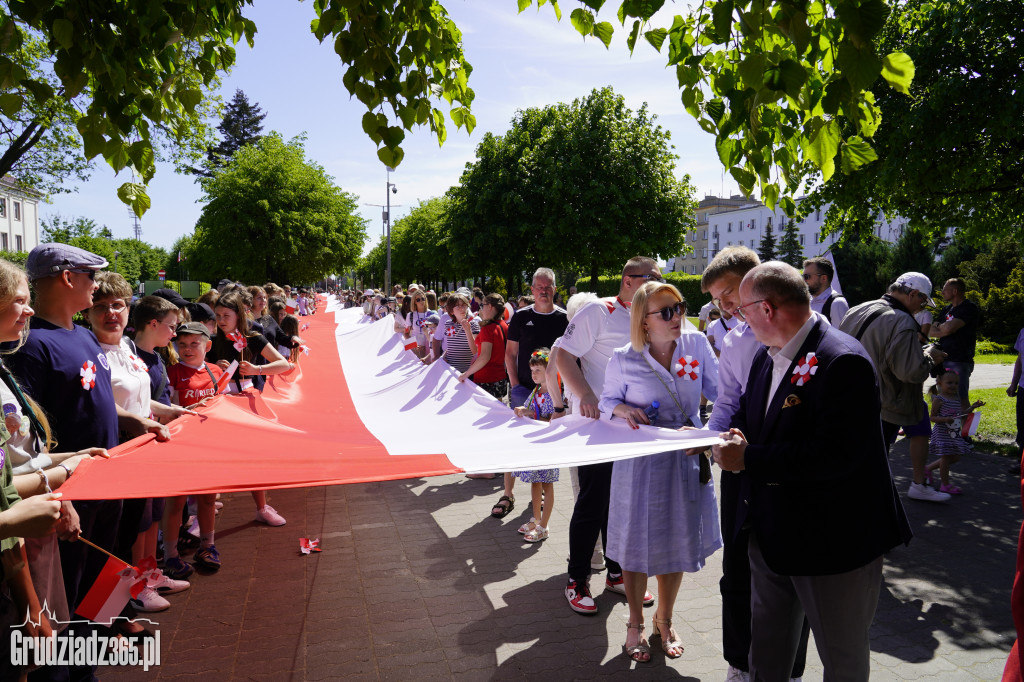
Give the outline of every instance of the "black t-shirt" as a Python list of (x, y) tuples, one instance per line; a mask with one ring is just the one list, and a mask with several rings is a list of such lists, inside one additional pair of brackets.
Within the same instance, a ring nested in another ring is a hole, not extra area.
[(938, 342), (939, 349), (947, 353), (949, 362), (972, 362), (975, 356), (977, 336), (977, 329), (980, 321), (981, 313), (980, 308), (970, 300), (966, 300), (958, 306), (947, 306), (942, 310), (937, 319), (941, 323), (956, 319), (964, 320), (964, 325), (952, 335), (940, 338)]
[(530, 356), (534, 350), (544, 347), (550, 348), (556, 339), (562, 336), (568, 325), (566, 310), (556, 306), (550, 314), (539, 313), (531, 305), (517, 311), (508, 325), (508, 340), (518, 342), (519, 346), (517, 358), (517, 376), (520, 384), (532, 390), (535, 385), (532, 380), (529, 364)]
[(153, 399), (165, 405), (171, 406), (171, 392), (169, 382), (164, 364), (162, 359), (158, 354), (148, 352), (136, 346), (135, 349), (138, 355), (147, 365), (151, 383), (151, 394)]
[[(246, 345), (240, 352), (234, 348), (234, 342), (218, 331), (213, 340), (211, 351), (207, 356), (206, 361), (216, 364), (220, 360), (232, 361), (237, 360), (241, 363), (243, 360), (255, 365), (267, 364), (262, 355), (262, 350), (270, 344), (263, 335), (250, 330), (250, 336), (246, 337)], [(266, 378), (258, 375), (254, 376), (242, 377), (237, 368), (231, 380), (239, 382), (248, 379), (252, 381), (254, 387), (262, 391)]]

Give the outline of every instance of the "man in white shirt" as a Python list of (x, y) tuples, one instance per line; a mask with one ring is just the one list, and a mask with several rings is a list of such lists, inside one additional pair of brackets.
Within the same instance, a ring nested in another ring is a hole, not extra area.
[(850, 306), (847, 299), (833, 290), (831, 284), (834, 278), (834, 267), (828, 259), (823, 257), (816, 257), (803, 261), (803, 278), (808, 287), (811, 297), (811, 310), (820, 313), (826, 317), (832, 325), (838, 327)]
[(709, 313), (717, 307), (713, 301), (710, 301), (701, 307), (698, 316), (699, 325), (698, 330), (703, 332), (708, 326)]
[[(589, 302), (579, 309), (557, 343), (558, 349), (555, 361), (562, 379), (573, 398), (573, 412), (588, 418), (599, 419), (598, 403), (603, 386), (606, 368), (613, 351), (630, 342), (630, 306), (634, 292), (648, 280), (662, 280), (657, 262), (651, 258), (634, 257), (625, 264), (617, 297)], [(588, 580), (591, 573), (591, 558), (596, 542), (607, 530), (610, 486), (613, 462), (579, 466), (578, 471), (580, 488), (569, 529), (570, 554), (569, 563), (569, 579), (564, 593), (573, 611), (589, 615), (597, 614), (597, 607), (589, 591)], [(606, 557), (607, 571), (606, 590), (625, 595), (622, 572), (617, 562)], [(564, 413), (561, 396), (554, 392), (556, 417)], [(645, 604), (653, 603), (653, 595), (646, 593)]]

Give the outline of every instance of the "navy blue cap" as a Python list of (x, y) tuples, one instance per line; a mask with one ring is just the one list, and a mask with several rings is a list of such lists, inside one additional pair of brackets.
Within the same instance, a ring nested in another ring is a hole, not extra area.
[(108, 261), (101, 256), (77, 247), (61, 243), (43, 243), (32, 249), (28, 256), (25, 267), (30, 280), (36, 280), (55, 275), (64, 270), (100, 270), (108, 266)]

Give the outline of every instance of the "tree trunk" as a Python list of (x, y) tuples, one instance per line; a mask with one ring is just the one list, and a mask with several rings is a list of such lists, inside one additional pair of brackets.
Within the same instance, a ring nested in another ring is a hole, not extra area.
[(591, 266), (590, 273), (590, 290), (594, 292), (598, 292), (598, 281), (599, 273), (597, 263), (593, 262)]

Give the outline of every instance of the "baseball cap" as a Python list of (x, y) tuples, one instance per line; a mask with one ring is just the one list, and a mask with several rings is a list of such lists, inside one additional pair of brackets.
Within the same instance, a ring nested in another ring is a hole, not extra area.
[(108, 266), (108, 261), (103, 257), (72, 245), (60, 243), (43, 243), (32, 249), (27, 258), (25, 268), (30, 280), (36, 280), (55, 275), (64, 270), (99, 270)]
[(172, 303), (179, 309), (185, 307), (189, 302), (178, 293), (179, 292), (166, 288), (155, 290), (152, 295), (162, 298)]
[(188, 312), (192, 321), (200, 323), (210, 320), (215, 320), (215, 313), (208, 304), (199, 302), (188, 303), (184, 306)]
[(439, 316), (436, 314), (430, 314), (425, 319), (425, 324), (431, 324), (437, 326), (439, 323)]
[(895, 285), (906, 287), (924, 294), (928, 306), (935, 306), (934, 302), (930, 296), (932, 289), (932, 284), (929, 278), (923, 274), (918, 272), (908, 272), (900, 275), (895, 281)]
[(471, 290), (467, 287), (459, 287), (456, 291), (456, 293), (468, 298), (472, 298), (472, 294)]
[(364, 292), (363, 296), (371, 297), (375, 295), (375, 291), (372, 289), (368, 289)]
[(204, 336), (209, 339), (212, 338), (210, 332), (204, 324), (200, 322), (187, 322), (179, 325), (176, 330), (177, 335), (191, 334)]

